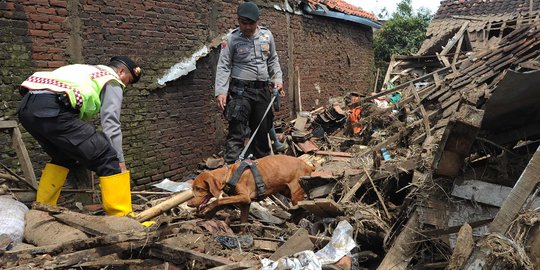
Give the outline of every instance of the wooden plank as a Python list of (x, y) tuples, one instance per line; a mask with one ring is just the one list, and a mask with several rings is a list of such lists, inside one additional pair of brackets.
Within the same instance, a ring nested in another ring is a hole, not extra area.
[[(473, 201), (478, 202), (489, 205), (500, 207), (511, 192), (512, 188), (498, 185), (486, 182), (475, 180), (468, 180), (461, 183), (455, 183), (451, 194), (456, 197)], [(535, 197), (532, 203), (532, 208), (534, 209), (540, 206), (540, 197)]]
[(329, 183), (327, 184), (322, 186), (316, 187), (311, 189), (307, 192), (310, 199), (325, 197), (329, 195), (332, 191), (334, 188), (336, 184), (334, 183)]
[[(349, 104), (349, 108), (355, 107), (358, 106), (367, 101), (370, 101), (374, 99), (385, 95), (390, 94), (404, 88), (409, 86), (411, 82), (412, 83), (421, 82), (426, 80), (431, 79), (434, 73), (441, 73), (444, 77), (445, 73), (446, 75), (450, 69), (449, 67), (444, 67), (422, 76), (394, 87), (394, 88), (389, 90), (383, 91), (375, 95), (373, 95), (363, 98), (360, 100), (356, 102)], [(455, 64), (459, 64), (463, 62), (465, 60), (463, 60)]]
[(341, 157), (352, 157), (352, 153), (343, 152), (325, 151), (315, 151), (315, 154), (322, 155), (327, 155)]
[(232, 264), (233, 262), (224, 258), (210, 255), (192, 250), (187, 249), (183, 248), (177, 246), (177, 243), (182, 243), (177, 238), (181, 237), (173, 237), (164, 240), (157, 244), (148, 251), (149, 255), (158, 258), (168, 261), (173, 263), (182, 265), (189, 260), (195, 260), (205, 264), (207, 266), (216, 266)]
[(193, 197), (193, 192), (191, 189), (179, 193), (174, 195), (167, 199), (154, 206), (139, 213), (135, 217), (135, 219), (140, 222), (148, 221), (157, 216), (189, 200)]
[(266, 251), (270, 251), (274, 252), (278, 247), (279, 243), (278, 241), (262, 240), (258, 239), (254, 239), (253, 245), (253, 249), (261, 250)]
[(449, 61), (446, 57), (447, 56), (442, 55), (438, 53), (436, 53), (436, 55), (440, 61), (441, 62), (445, 65), (443, 66), (450, 68), (451, 66), (450, 62)]
[(25, 181), (33, 187), (37, 189), (37, 182), (33, 167), (27, 150), (22, 139), (22, 135), (18, 127), (16, 126), (10, 131), (12, 138), (12, 144), (17, 154), (23, 173), (25, 177)]
[(443, 201), (439, 198), (435, 196), (432, 196), (421, 205), (417, 207), (419, 207), (419, 222), (423, 224), (428, 224), (433, 226), (436, 228), (443, 228), (447, 227), (448, 222), (448, 218), (447, 214), (448, 210), (448, 206), (446, 201)]
[(8, 120), (3, 120), (5, 121), (0, 121), (0, 129), (9, 129), (18, 127), (18, 125), (16, 121)]
[(44, 262), (42, 269), (50, 269), (65, 268), (71, 266), (75, 266), (79, 264), (97, 259), (110, 254), (114, 254), (131, 250), (142, 247), (147, 244), (147, 239), (146, 241), (136, 242), (138, 243), (128, 242), (120, 243), (113, 245), (103, 246), (85, 250), (83, 250), (67, 254), (62, 254), (57, 256), (52, 260)]
[(394, 242), (381, 263), (380, 264), (377, 269), (380, 270), (386, 270), (390, 269), (395, 270), (405, 270), (410, 262), (419, 244), (419, 240), (420, 236), (417, 232), (420, 225), (417, 212), (415, 211), (409, 219), (403, 229)]
[(425, 132), (427, 136), (431, 136), (430, 126), (429, 119), (428, 115), (425, 109), (417, 92), (416, 88), (412, 83), (410, 88), (413, 93), (417, 104), (416, 105), (420, 108), (423, 119), (423, 121)]
[(104, 216), (93, 216), (69, 211), (65, 211), (61, 213), (53, 216), (63, 223), (64, 223), (74, 228), (76, 228), (86, 233), (97, 236), (136, 230), (144, 230), (144, 227), (140, 223), (133, 219), (128, 217)]
[(245, 269), (257, 266), (260, 264), (258, 261), (240, 261), (242, 262), (233, 263), (226, 265), (219, 266), (208, 269), (210, 270), (236, 270)]
[(146, 261), (142, 259), (131, 259), (125, 260), (121, 259), (116, 255), (110, 255), (103, 257), (97, 258), (96, 260), (92, 261), (85, 262), (77, 265), (77, 268), (86, 269), (109, 269), (122, 268), (128, 266), (132, 266), (141, 265)]
[(368, 171), (365, 165), (364, 166), (364, 171), (371, 183), (372, 187), (376, 194), (378, 199), (386, 214), (388, 219), (392, 218), (391, 217), (388, 211), (384, 200), (383, 197), (378, 190), (378, 189), (374, 182), (372, 177), (370, 176)]
[(471, 147), (479, 131), (484, 111), (463, 103), (458, 112), (453, 115), (449, 124), (446, 128), (440, 143), (439, 149), (435, 155), (434, 160), (434, 166), (437, 174), (448, 176), (454, 176), (458, 174), (463, 164), (465, 158), (469, 153)]
[(472, 227), (468, 224), (464, 224), (459, 231), (456, 246), (450, 259), (448, 269), (462, 269), (465, 263), (472, 252), (474, 247), (474, 241), (472, 233)]
[(468, 26), (470, 22), (466, 20), (456, 34), (450, 39), (443, 49), (440, 54), (443, 56), (445, 56), (456, 43), (459, 39), (460, 40)]
[(392, 71), (394, 68), (396, 63), (395, 59), (395, 55), (392, 55), (390, 61), (389, 65), (386, 72), (385, 77), (383, 81), (383, 86), (381, 86), (381, 90), (387, 84), (390, 78)]
[(11, 261), (16, 261), (33, 255), (44, 254), (48, 254), (53, 256), (57, 254), (66, 254), (75, 251), (116, 244), (120, 244), (123, 242), (130, 242), (135, 243), (134, 248), (140, 243), (144, 244), (155, 241), (161, 235), (157, 232), (152, 232), (148, 233), (143, 231), (134, 231), (126, 232), (95, 237), (87, 239), (79, 240), (53, 245), (45, 246), (13, 251), (14, 250), (7, 251), (3, 257)]
[(315, 203), (321, 210), (325, 212), (327, 216), (330, 216), (335, 217), (343, 214), (344, 211), (342, 207), (332, 199), (317, 199), (316, 198)]
[(268, 258), (271, 260), (276, 261), (285, 256), (289, 256), (301, 251), (308, 250), (313, 250), (314, 246), (309, 237), (309, 234), (306, 229), (300, 228), (282, 245)]
[(352, 199), (356, 192), (362, 185), (367, 179), (367, 175), (363, 174), (361, 177), (347, 192), (341, 199), (339, 202), (342, 203), (346, 203), (350, 201)]
[(294, 126), (295, 129), (300, 131), (304, 131), (307, 123), (307, 117), (297, 116)]
[(462, 44), (464, 37), (464, 35), (463, 34), (460, 38), (456, 47), (456, 51), (455, 51), (452, 63), (452, 66), (455, 66), (455, 62), (456, 63), (459, 56), (461, 50)]
[(503, 203), (500, 210), (497, 214), (494, 220), (489, 227), (490, 231), (505, 234), (512, 222), (517, 216), (519, 212), (540, 181), (539, 174), (540, 176), (540, 146), (536, 151), (518, 180), (507, 198)]
[[(422, 231), (421, 234), (428, 237), (438, 237), (444, 235), (446, 235), (459, 232), (460, 228), (464, 225), (462, 224), (463, 225), (452, 226), (447, 228), (441, 229), (430, 230)], [(466, 224), (468, 224), (473, 228), (479, 227), (482, 226), (489, 224), (493, 221), (492, 217), (491, 219), (487, 219), (478, 221), (474, 221)]]
[(305, 200), (298, 202), (298, 206), (318, 216), (322, 217), (326, 217), (327, 214), (325, 213), (323, 209), (322, 209), (317, 205), (315, 201), (311, 200)]

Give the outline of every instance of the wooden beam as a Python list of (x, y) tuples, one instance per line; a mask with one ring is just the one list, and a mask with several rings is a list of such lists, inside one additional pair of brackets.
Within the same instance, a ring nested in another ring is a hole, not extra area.
[(456, 43), (463, 35), (467, 28), (469, 24), (469, 21), (465, 21), (467, 22), (464, 22), (459, 31), (450, 39), (441, 52), (440, 55), (445, 56)]
[(419, 244), (419, 240), (420, 238), (418, 233), (420, 225), (418, 218), (418, 214), (415, 210), (412, 215), (409, 219), (401, 232), (386, 255), (383, 260), (380, 264), (377, 269), (380, 270), (405, 270), (410, 262)]
[(540, 176), (540, 146), (536, 151), (518, 180), (509, 195), (503, 203), (493, 222), (489, 226), (490, 231), (505, 234), (512, 222), (517, 216), (523, 206), (540, 181), (539, 174)]
[(367, 175), (365, 174), (361, 176), (361, 177), (347, 192), (341, 199), (339, 202), (341, 203), (345, 203), (350, 202), (350, 201), (357, 191), (367, 179)]
[(187, 201), (193, 198), (193, 192), (191, 189), (177, 194), (162, 202), (157, 205), (152, 207), (137, 214), (136, 213), (135, 219), (140, 222), (147, 221), (177, 206), (182, 203)]
[[(457, 175), (463, 164), (465, 158), (469, 153), (471, 147), (479, 131), (484, 111), (476, 109), (475, 107), (465, 104), (461, 104), (459, 111), (455, 112), (446, 128), (442, 138), (439, 144), (440, 146), (438, 150), (435, 154), (433, 166), (436, 170), (437, 174), (451, 177)], [(454, 106), (459, 106), (457, 102)], [(453, 106), (448, 108), (453, 110)]]
[(306, 250), (312, 250), (314, 247), (314, 245), (309, 238), (309, 234), (306, 229), (300, 228), (282, 245), (269, 257), (270, 260), (277, 261), (282, 257), (292, 255), (298, 252)]
[[(512, 191), (512, 188), (498, 185), (486, 182), (475, 180), (469, 180), (459, 183), (455, 183), (452, 191), (452, 195), (456, 197), (486, 204), (498, 207), (501, 207), (506, 199)], [(539, 207), (540, 207), (540, 198), (536, 197), (533, 201), (532, 206), (533, 209)]]
[(423, 119), (424, 128), (425, 130), (426, 136), (431, 136), (431, 132), (429, 120), (429, 117), (422, 103), (415, 86), (411, 83), (411, 84), (410, 88), (415, 98), (415, 100), (417, 104), (416, 105), (420, 108)]
[(37, 182), (33, 167), (27, 150), (22, 139), (22, 135), (17, 125), (13, 128), (11, 128), (10, 132), (12, 139), (12, 145), (16, 152), (25, 178), (24, 179), (26, 182), (36, 189), (37, 189)]
[(91, 235), (95, 235), (99, 236), (129, 231), (143, 230), (146, 228), (137, 221), (128, 217), (106, 216), (95, 216), (69, 211), (63, 211), (62, 213), (54, 215), (54, 217), (63, 223)]
[(463, 40), (465, 36), (466, 35), (462, 35), (460, 38), (456, 47), (456, 51), (455, 51), (452, 63), (452, 66), (455, 66), (455, 62), (456, 63), (459, 56), (459, 54), (461, 50)]
[(188, 260), (195, 260), (205, 264), (207, 266), (213, 266), (228, 265), (233, 263), (233, 262), (224, 258), (210, 255), (192, 250), (187, 249), (183, 248), (177, 246), (178, 241), (177, 237), (174, 237), (163, 240), (162, 242), (156, 244), (148, 251), (150, 256), (158, 258), (177, 264), (183, 265)]
[(448, 269), (462, 269), (465, 263), (472, 252), (474, 247), (474, 241), (472, 233), (472, 227), (468, 224), (464, 224), (459, 231), (455, 247), (452, 255), (449, 261), (449, 265)]
[(9, 129), (18, 127), (18, 125), (16, 121), (8, 120), (10, 121), (0, 121), (0, 129)]

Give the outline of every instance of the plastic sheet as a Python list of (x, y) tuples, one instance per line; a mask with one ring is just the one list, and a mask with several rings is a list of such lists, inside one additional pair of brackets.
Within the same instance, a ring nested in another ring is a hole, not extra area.
[(22, 203), (12, 198), (8, 195), (0, 196), (0, 235), (4, 234), (8, 236), (12, 239), (14, 243), (18, 243), (22, 242), (25, 224), (24, 219), (26, 213), (29, 209)]
[(323, 265), (331, 264), (336, 262), (349, 253), (357, 245), (352, 237), (353, 228), (345, 219), (344, 221), (339, 222), (334, 231), (330, 242), (322, 249), (315, 253), (311, 250), (307, 250), (296, 253), (293, 257), (285, 257), (281, 258), (277, 261), (273, 261), (269, 259), (262, 259), (261, 262), (263, 266), (261, 270), (272, 270), (276, 269), (283, 270), (287, 269), (296, 270), (321, 270)]

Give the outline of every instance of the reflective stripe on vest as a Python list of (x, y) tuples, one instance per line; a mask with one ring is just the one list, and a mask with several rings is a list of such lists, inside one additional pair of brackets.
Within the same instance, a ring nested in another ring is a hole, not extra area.
[(96, 115), (100, 110), (101, 105), (100, 94), (103, 87), (110, 81), (116, 81), (124, 90), (125, 86), (120, 80), (115, 71), (111, 67), (101, 65), (97, 66), (76, 64), (62, 67), (50, 72), (36, 72), (20, 85), (30, 90), (40, 90), (47, 89), (55, 92), (67, 94), (72, 107), (79, 110), (80, 119), (89, 119)]

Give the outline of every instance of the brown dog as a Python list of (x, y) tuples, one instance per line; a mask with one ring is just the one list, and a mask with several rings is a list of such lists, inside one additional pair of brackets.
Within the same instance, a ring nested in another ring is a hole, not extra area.
[[(236, 186), (235, 193), (227, 197), (222, 197), (222, 191), (225, 185), (231, 178), (239, 163), (235, 164), (210, 171), (204, 172), (197, 176), (193, 182), (192, 187), (194, 198), (189, 201), (188, 206), (193, 207), (197, 207), (199, 212), (206, 215), (219, 209), (216, 208), (224, 205), (235, 204), (240, 205), (241, 213), (240, 220), (243, 224), (248, 221), (249, 208), (251, 201), (257, 197), (256, 184), (252, 173), (249, 167), (242, 174)], [(289, 197), (294, 205), (299, 201), (303, 200), (305, 194), (299, 183), (299, 177), (310, 175), (314, 168), (298, 158), (284, 155), (272, 155), (256, 160), (257, 167), (261, 175), (266, 188), (265, 193), (266, 196), (277, 193), (281, 193)], [(208, 204), (209, 200), (213, 197), (218, 199)]]

